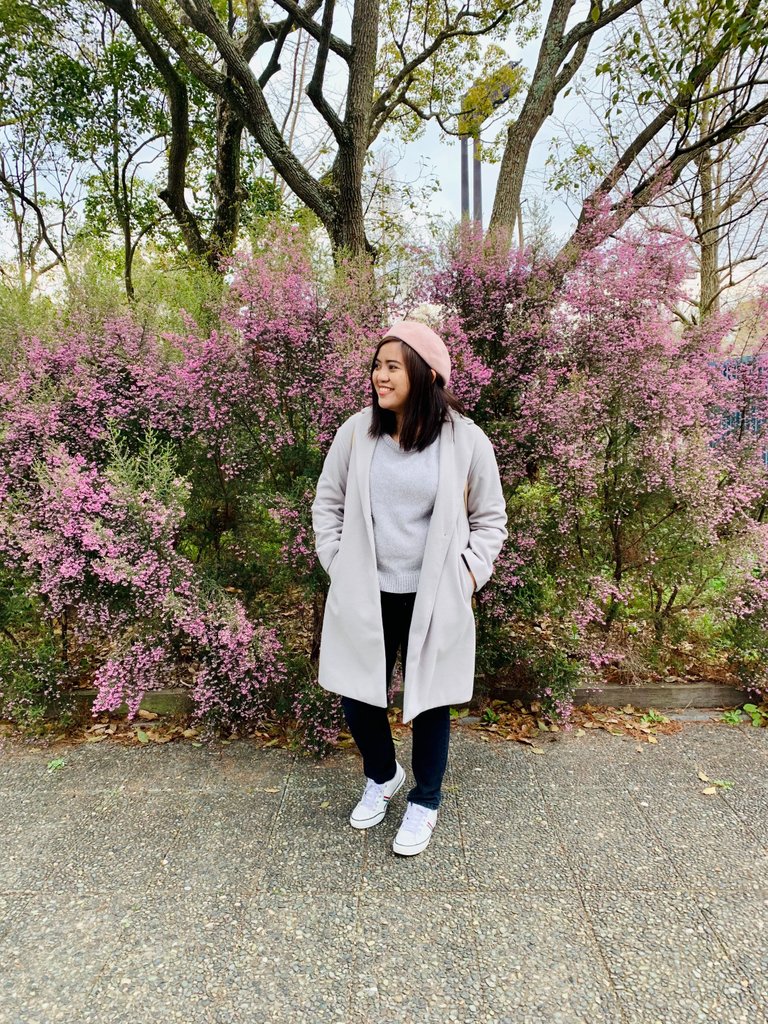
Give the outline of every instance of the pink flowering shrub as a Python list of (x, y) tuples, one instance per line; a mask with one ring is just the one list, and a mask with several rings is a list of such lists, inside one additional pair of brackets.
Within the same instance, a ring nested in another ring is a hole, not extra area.
[(126, 452), (113, 430), (105, 444), (109, 459), (101, 469), (81, 455), (70, 455), (62, 444), (53, 446), (31, 466), (32, 480), (26, 490), (18, 490), (1, 514), (0, 523), (4, 560), (20, 575), (43, 605), (45, 618), (61, 622), (66, 631), (66, 651), (97, 651), (100, 655), (91, 680), (98, 690), (93, 713), (126, 705), (133, 718), (146, 691), (178, 682), (183, 659), (194, 666), (195, 715), (211, 723), (232, 726), (263, 713), (262, 690), (282, 677), (280, 646), (273, 631), (252, 625), (238, 601), (202, 580), (176, 545), (190, 486), (175, 475), (171, 453), (151, 433), (135, 457)]
[(5, 379), (0, 379), (0, 408), (3, 426), (0, 467), (0, 500), (29, 478), (33, 464), (51, 445), (62, 444), (85, 459), (99, 461), (107, 432), (107, 422), (111, 419), (127, 432), (143, 430), (148, 421), (156, 375), (162, 359), (161, 348), (156, 340), (124, 315), (98, 324), (60, 326), (53, 341), (28, 337), (20, 360)]
[(304, 682), (297, 685), (293, 702), (292, 711), (301, 732), (303, 747), (318, 758), (325, 756), (332, 750), (345, 723), (340, 697), (324, 689), (312, 678), (305, 678)]
[[(285, 653), (296, 663), (303, 632), (281, 639), (259, 621), (307, 606), (318, 639), (326, 582), (314, 555), (309, 508), (323, 453), (341, 420), (364, 403), (371, 342), (381, 327), (381, 307), (369, 277), (350, 266), (325, 281), (312, 267), (300, 242), (288, 233), (266, 252), (236, 261), (214, 328), (203, 332), (188, 319), (188, 332), (155, 339), (124, 318), (86, 329), (68, 328), (52, 343), (31, 339), (24, 361), (1, 385), (5, 431), (0, 441), (0, 489), (6, 500), (0, 525), (0, 558), (42, 602), (43, 617), (59, 634), (70, 677), (87, 678), (99, 688), (94, 713), (127, 703), (132, 716), (148, 687), (190, 683), (198, 716), (221, 726), (246, 721), (279, 708), (295, 713)], [(133, 459), (147, 438), (144, 462)]]
[[(332, 744), (341, 722), (339, 703), (313, 682), (328, 580), (315, 557), (310, 510), (321, 462), (340, 423), (369, 401), (369, 360), (384, 325), (396, 318), (371, 273), (352, 264), (324, 272), (295, 233), (286, 232), (262, 251), (232, 260), (221, 302), (204, 329), (187, 316), (185, 330), (157, 337), (125, 316), (63, 324), (53, 340), (32, 338), (0, 383), (0, 581), (10, 578), (27, 605), (0, 617), (0, 702), (23, 701), (11, 680), (46, 679), (41, 694), (89, 681), (99, 689), (94, 712), (127, 704), (133, 716), (146, 690), (165, 685), (190, 686), (198, 719), (226, 729), (276, 715), (295, 721), (306, 747), (320, 754)], [(765, 302), (756, 301), (748, 362), (733, 346), (732, 324), (726, 317), (682, 328), (672, 308), (683, 301), (687, 271), (680, 243), (666, 235), (623, 236), (585, 254), (567, 274), (525, 252), (508, 252), (467, 230), (413, 290), (417, 300), (431, 303), (454, 360), (451, 387), (494, 442), (507, 497), (510, 536), (488, 585), (477, 595), (478, 671), (490, 679), (511, 668), (534, 687), (547, 714), (567, 720), (575, 685), (651, 669), (677, 640), (709, 634), (707, 657), (727, 657), (746, 685), (761, 686), (768, 597), (768, 532), (763, 522), (766, 491)], [(23, 666), (17, 650), (30, 651), (42, 651)]]
[[(546, 707), (554, 713), (568, 709), (568, 693), (578, 681), (598, 683), (606, 670), (638, 655), (638, 637), (651, 665), (654, 647), (683, 634), (698, 614), (715, 612), (722, 626), (737, 611), (744, 586), (755, 590), (754, 567), (766, 567), (768, 529), (760, 521), (768, 480), (765, 463), (766, 396), (763, 356), (723, 369), (732, 323), (724, 317), (700, 327), (680, 329), (672, 308), (683, 301), (687, 271), (681, 242), (662, 235), (628, 236), (586, 253), (562, 281), (553, 268), (528, 264), (524, 253), (504, 254), (469, 232), (434, 277), (432, 299), (457, 316), (474, 349), (493, 370), (474, 415), (493, 439), (507, 492), (511, 535), (490, 583), (478, 597), (480, 667), (491, 674), (524, 658)], [(733, 429), (733, 410), (745, 410), (753, 429)], [(530, 625), (541, 631), (531, 640)]]

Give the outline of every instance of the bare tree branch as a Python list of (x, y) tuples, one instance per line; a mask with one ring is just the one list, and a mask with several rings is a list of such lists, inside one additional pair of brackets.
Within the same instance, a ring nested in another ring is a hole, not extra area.
[[(306, 31), (320, 43), (323, 39), (323, 28), (315, 22), (312, 16), (319, 7), (320, 3), (314, 3), (303, 8), (292, 0), (274, 0), (275, 3), (292, 16), (294, 22)], [(329, 34), (328, 45), (331, 50), (348, 62), (352, 56), (352, 48), (348, 43), (333, 34)]]
[(32, 211), (36, 218), (40, 235), (59, 265), (66, 268), (66, 259), (63, 251), (59, 250), (49, 235), (47, 222), (40, 205), (26, 193), (23, 183), (17, 186), (8, 178), (3, 160), (0, 160), (0, 183), (7, 192), (18, 199), (24, 207)]
[(307, 86), (306, 92), (311, 101), (331, 129), (338, 143), (343, 145), (344, 139), (344, 127), (338, 116), (323, 95), (323, 85), (328, 56), (331, 32), (334, 14), (334, 0), (325, 0), (322, 25), (322, 30), (313, 75)]
[[(646, 205), (663, 190), (667, 189), (677, 182), (683, 170), (701, 153), (759, 124), (768, 117), (768, 99), (764, 99), (753, 107), (711, 132), (702, 136), (689, 146), (678, 148), (675, 155), (642, 179), (632, 190), (630, 194), (613, 205), (606, 230), (614, 233), (628, 221), (633, 214)], [(560, 254), (562, 258), (577, 254), (580, 244), (580, 231), (589, 221), (600, 196), (607, 194), (607, 189), (601, 184), (592, 194), (586, 203), (576, 231), (561, 249)], [(591, 239), (591, 244), (598, 244), (599, 235)]]

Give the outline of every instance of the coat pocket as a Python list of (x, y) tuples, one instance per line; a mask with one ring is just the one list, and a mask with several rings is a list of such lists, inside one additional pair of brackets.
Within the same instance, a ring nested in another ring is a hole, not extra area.
[(337, 548), (332, 557), (330, 561), (326, 570), (327, 575), (332, 579), (339, 552), (339, 549)]
[(472, 576), (463, 556), (460, 556), (459, 563), (460, 572), (462, 579), (462, 589), (465, 597), (470, 603), (475, 589)]

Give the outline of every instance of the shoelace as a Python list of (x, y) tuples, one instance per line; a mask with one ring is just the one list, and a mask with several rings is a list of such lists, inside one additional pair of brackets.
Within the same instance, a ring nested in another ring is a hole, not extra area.
[(373, 807), (381, 796), (384, 788), (384, 784), (378, 784), (369, 779), (367, 782), (362, 799), (362, 803), (366, 806)]
[(409, 804), (400, 827), (405, 831), (415, 833), (420, 830), (429, 813), (429, 809), (417, 804)]

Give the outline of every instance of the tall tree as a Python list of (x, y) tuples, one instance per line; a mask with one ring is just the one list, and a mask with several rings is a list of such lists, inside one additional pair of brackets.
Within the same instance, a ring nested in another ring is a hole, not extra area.
[[(631, 97), (639, 114), (620, 151), (585, 201), (576, 232), (563, 249), (564, 257), (579, 251), (578, 233), (591, 223), (590, 244), (596, 244), (606, 233), (616, 231), (638, 212), (672, 188), (691, 167), (697, 167), (705, 182), (706, 204), (714, 197), (708, 176), (712, 163), (728, 144), (762, 129), (768, 118), (768, 0), (666, 0), (656, 21), (654, 45), (648, 45), (638, 24), (625, 23), (623, 34), (597, 71), (609, 76), (611, 84), (610, 106), (616, 111)], [(716, 256), (715, 233), (711, 222), (702, 227), (704, 274), (712, 276), (706, 268)], [(637, 74), (645, 80), (645, 88), (637, 89)]]
[[(288, 187), (324, 223), (335, 249), (359, 254), (372, 251), (365, 232), (365, 211), (362, 186), (367, 152), (387, 125), (397, 118), (409, 123), (419, 119), (421, 103), (441, 91), (450, 102), (470, 82), (473, 66), (479, 58), (478, 37), (504, 31), (536, 6), (529, 0), (507, 4), (496, 0), (478, 0), (476, 5), (460, 2), (354, 0), (349, 21), (333, 0), (276, 0), (270, 4), (246, 3), (244, 8), (199, 0), (103, 0), (126, 21), (157, 67), (179, 65), (245, 126)], [(268, 86), (280, 69), (280, 57), (290, 33), (300, 27), (313, 41), (315, 55), (305, 90), (316, 112), (332, 134), (334, 147), (329, 166), (316, 176), (307, 168), (278, 122)], [(339, 87), (328, 82), (343, 80), (342, 99), (333, 99)], [(179, 126), (173, 134), (180, 152), (184, 149)]]
[[(764, 186), (768, 169), (768, 118), (753, 125), (749, 131), (726, 137), (724, 141), (702, 151), (684, 170), (666, 195), (666, 205), (693, 240), (700, 282), (696, 316), (705, 318), (718, 312), (724, 292), (741, 285), (768, 263), (768, 240), (764, 232), (768, 210)], [(763, 56), (748, 49), (729, 52), (706, 82), (700, 101), (693, 109), (692, 141), (709, 137), (731, 117), (734, 94), (750, 79), (756, 82), (756, 92), (765, 95), (766, 76), (753, 65), (762, 61)], [(641, 12), (640, 23), (647, 50), (656, 50), (665, 25), (652, 15), (660, 10), (657, 5)], [(650, 146), (649, 163), (662, 158), (659, 140)], [(674, 82), (667, 75), (666, 84), (668, 95), (674, 92)], [(640, 77), (639, 93), (647, 90), (650, 82)]]
[(66, 268), (67, 254), (72, 242), (77, 190), (72, 167), (51, 128), (50, 101), (43, 98), (42, 85), (46, 81), (50, 97), (51, 76), (47, 71), (47, 61), (57, 10), (55, 3), (47, 13), (19, 0), (0, 0), (0, 74), (4, 87), (0, 94), (0, 217), (11, 228), (3, 255), (6, 266), (0, 270), (25, 297), (34, 290), (40, 277), (57, 267)]
[[(606, 231), (615, 230), (680, 178), (685, 169), (696, 162), (706, 167), (708, 153), (766, 121), (768, 107), (763, 88), (766, 79), (768, 4), (765, 0), (661, 0), (652, 42), (641, 32), (642, 16), (638, 0), (618, 0), (610, 5), (596, 0), (586, 18), (567, 27), (574, 0), (553, 0), (542, 37), (532, 81), (518, 117), (509, 125), (490, 227), (512, 238), (532, 143), (553, 109), (557, 97), (569, 88), (599, 30), (616, 22), (616, 34), (597, 70), (611, 79), (611, 107), (634, 104), (636, 115), (628, 138), (584, 202), (576, 232), (563, 249), (564, 265), (584, 244), (595, 244)], [(740, 71), (727, 88), (727, 104), (721, 104), (718, 121), (699, 133), (710, 92), (710, 83), (716, 80), (718, 71), (730, 57), (735, 57)], [(629, 69), (639, 68), (646, 86), (639, 88)], [(583, 228), (592, 223), (588, 243)]]
[(596, 0), (586, 18), (568, 28), (568, 20), (576, 0), (552, 0), (539, 48), (537, 61), (527, 93), (518, 116), (508, 126), (490, 225), (491, 230), (504, 230), (511, 237), (520, 215), (522, 190), (534, 140), (553, 111), (557, 97), (566, 90), (583, 64), (592, 41), (597, 34), (639, 5), (640, 0), (619, 0), (604, 6), (601, 0)]
[[(733, 288), (726, 301), (739, 301), (745, 282), (768, 265), (768, 237), (764, 231), (768, 217), (765, 183), (768, 172), (768, 120), (763, 119), (745, 131), (698, 151), (698, 155), (682, 168), (676, 181), (660, 179), (660, 185), (641, 214), (643, 221), (674, 225), (690, 238), (693, 261), (699, 272), (700, 290), (691, 315), (701, 319), (717, 312), (724, 295)], [(574, 85), (591, 116), (576, 124), (572, 120), (561, 122), (562, 137), (554, 138), (549, 163), (548, 187), (564, 194), (579, 209), (591, 198), (636, 137), (638, 125), (649, 121), (649, 111), (664, 108), (679, 92), (679, 71), (686, 63), (677, 38), (669, 32), (669, 6), (651, 0), (615, 27), (606, 50), (616, 49), (621, 56), (620, 74), (602, 78), (609, 89), (595, 90), (587, 68)], [(753, 101), (763, 98), (768, 78), (753, 65), (763, 59), (759, 52), (732, 48), (714, 70), (688, 114), (688, 145), (698, 146), (701, 139), (707, 140), (732, 117), (734, 96), (750, 78), (754, 81)], [(624, 192), (666, 162), (675, 139), (668, 131), (651, 138), (645, 151), (638, 153), (624, 180)], [(637, 32), (641, 42), (632, 61), (623, 40)], [(645, 71), (646, 55), (655, 55), (650, 77)], [(713, 24), (707, 30), (713, 36)]]

